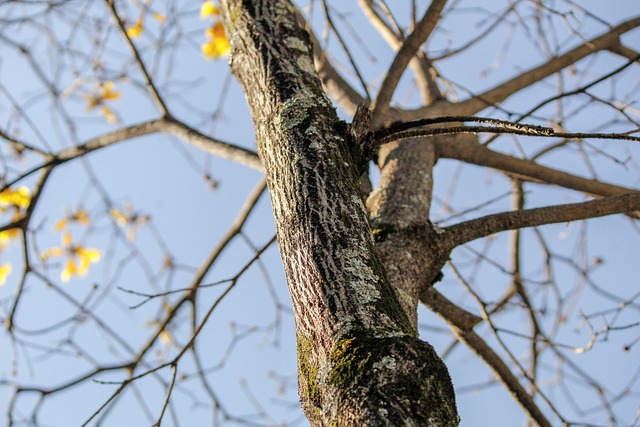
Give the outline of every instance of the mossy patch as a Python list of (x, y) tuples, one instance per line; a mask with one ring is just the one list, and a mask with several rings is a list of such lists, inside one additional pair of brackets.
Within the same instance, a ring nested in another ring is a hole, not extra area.
[[(336, 343), (329, 357), (333, 367), (327, 380), (329, 384), (344, 391), (345, 403), (353, 399), (369, 402), (368, 410), (375, 411), (377, 415), (387, 417), (388, 425), (402, 425), (407, 416), (417, 420), (447, 420), (437, 425), (456, 426), (459, 421), (456, 409), (454, 392), (447, 369), (430, 345), (412, 336), (377, 337), (362, 331)], [(396, 399), (403, 402), (404, 410), (398, 411), (385, 406), (389, 399)]]
[(297, 345), (298, 367), (301, 382), (305, 385), (306, 393), (306, 397), (310, 403), (317, 408), (320, 407), (320, 392), (317, 377), (319, 368), (310, 362), (311, 358), (311, 354), (314, 344), (313, 339), (304, 337), (299, 335), (297, 339)]
[(363, 373), (367, 367), (367, 363), (371, 355), (369, 351), (362, 340), (352, 337), (353, 338), (344, 339), (338, 342), (334, 347), (330, 355), (330, 361), (333, 367), (328, 379), (328, 383), (334, 385), (346, 385), (354, 383)]

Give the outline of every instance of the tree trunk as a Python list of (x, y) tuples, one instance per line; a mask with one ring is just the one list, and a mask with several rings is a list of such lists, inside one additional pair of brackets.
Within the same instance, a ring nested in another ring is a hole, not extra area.
[(313, 64), (309, 35), (297, 24), (293, 4), (284, 0), (229, 0), (221, 2), (226, 27), (232, 48), (230, 64), (246, 95), (253, 119), (258, 148), (267, 176), (280, 248), (292, 302), (297, 335), (299, 389), (303, 409), (313, 426), (450, 426), (458, 423), (454, 392), (447, 369), (430, 345), (418, 339), (414, 327), (394, 293), (373, 240), (367, 211), (362, 202), (358, 182), (361, 159), (345, 123), (339, 120), (333, 107), (323, 92)]

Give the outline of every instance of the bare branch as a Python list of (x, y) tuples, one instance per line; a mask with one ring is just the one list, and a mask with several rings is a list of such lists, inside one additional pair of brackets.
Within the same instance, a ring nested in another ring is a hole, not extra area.
[(552, 425), (543, 414), (531, 395), (525, 389), (517, 378), (498, 354), (481, 338), (473, 331), (473, 327), (483, 319), (478, 317), (454, 304), (432, 287), (428, 288), (424, 287), (420, 295), (420, 301), (446, 322), (456, 337), (460, 341), (481, 358), (505, 386), (515, 400), (538, 426), (548, 426)]
[(261, 162), (256, 152), (239, 146), (217, 140), (205, 135), (189, 126), (172, 118), (167, 117), (163, 123), (163, 130), (164, 130), (200, 149), (211, 154), (233, 161), (261, 172), (264, 170)]
[(146, 66), (138, 50), (128, 34), (124, 24), (118, 13), (114, 0), (105, 0), (110, 9), (113, 17), (116, 21), (120, 30), (124, 37), (128, 46), (135, 58), (138, 66), (143, 74), (148, 91), (157, 107), (162, 115), (168, 115), (169, 111), (167, 106), (155, 85), (153, 79), (148, 71)]
[(363, 76), (358, 67), (353, 56), (343, 38), (334, 23), (326, 0), (322, 0), (325, 15), (327, 22), (333, 31), (340, 45), (344, 51), (348, 59), (351, 64), (356, 75), (362, 86), (363, 91), (366, 95), (367, 99), (371, 99), (368, 89), (367, 84), (363, 77)]
[(439, 157), (454, 159), (473, 164), (492, 168), (502, 171), (526, 181), (555, 185), (579, 191), (597, 197), (603, 197), (623, 194), (632, 192), (635, 190), (581, 177), (543, 166), (533, 161), (518, 158), (494, 151), (474, 141), (460, 141), (454, 144), (436, 141)]
[[(552, 102), (567, 97), (574, 95), (587, 93), (587, 90), (592, 87), (611, 78), (622, 71), (627, 68), (640, 59), (640, 53), (634, 57), (628, 59), (629, 61), (621, 66), (581, 87), (568, 92), (564, 92), (549, 98), (539, 103), (534, 107), (522, 114), (519, 114), (517, 118), (513, 120), (517, 122), (529, 116), (539, 109)], [(489, 145), (493, 140), (485, 141), (485, 145)]]
[[(624, 22), (608, 31), (602, 35), (586, 42), (580, 46), (558, 57), (552, 59), (546, 63), (521, 74), (514, 78), (490, 90), (466, 100), (451, 105), (446, 109), (450, 114), (461, 115), (471, 115), (500, 102), (517, 92), (563, 69), (596, 52), (618, 46), (619, 36), (640, 26), (640, 16)], [(429, 107), (424, 108), (404, 113), (405, 118), (426, 117)]]
[(404, 41), (388, 71), (382, 84), (375, 102), (373, 115), (374, 129), (376, 121), (380, 121), (386, 114), (390, 106), (391, 101), (396, 88), (407, 66), (412, 58), (414, 58), (421, 45), (425, 43), (435, 28), (440, 19), (441, 13), (446, 3), (446, 0), (433, 0), (422, 18), (416, 25), (415, 29)]
[(166, 397), (160, 414), (158, 420), (154, 425), (154, 427), (158, 427), (161, 425), (162, 419), (167, 408), (169, 404), (171, 396), (175, 383), (177, 375), (177, 363), (173, 363), (169, 366), (171, 366), (172, 373), (171, 377), (171, 381), (168, 388)]
[[(425, 136), (434, 129), (416, 129), (424, 126), (447, 123), (471, 122), (484, 123), (500, 127), (506, 130), (521, 131), (528, 135), (541, 135), (550, 136), (554, 134), (554, 130), (551, 128), (533, 125), (517, 123), (492, 118), (471, 116), (441, 116), (433, 118), (428, 118), (394, 123), (382, 129), (371, 132), (365, 138), (382, 144), (399, 139), (405, 139), (401, 135), (408, 131), (413, 130), (417, 132), (425, 132)], [(442, 129), (452, 129), (450, 128), (439, 128)]]
[(297, 13), (297, 18), (308, 31), (313, 47), (314, 62), (316, 70), (326, 92), (350, 115), (355, 114), (357, 107), (363, 103), (365, 99), (345, 80), (331, 64), (326, 54), (319, 41), (300, 13)]
[(155, 133), (166, 132), (180, 138), (194, 146), (206, 152), (238, 163), (259, 171), (263, 171), (262, 166), (257, 154), (253, 151), (209, 137), (194, 129), (170, 117), (154, 120), (123, 128), (98, 136), (76, 146), (65, 149), (56, 154), (50, 155), (47, 161), (25, 172), (5, 186), (7, 187), (44, 168), (52, 166), (56, 166), (81, 157), (97, 150), (134, 138)]
[[(432, 67), (428, 57), (420, 50), (416, 50), (416, 57), (411, 58), (409, 65), (414, 73), (422, 98), (424, 105), (430, 105), (436, 99), (441, 98), (441, 94), (433, 76), (431, 71)], [(389, 45), (396, 51), (400, 50), (403, 43), (403, 39), (401, 34), (390, 27), (374, 9), (372, 0), (359, 0), (360, 7), (373, 25)]]
[(65, 149), (53, 155), (50, 163), (57, 165), (75, 159), (92, 152), (115, 144), (121, 142), (142, 136), (160, 132), (162, 131), (164, 120), (158, 119), (145, 122), (119, 129), (93, 138), (79, 145)]
[(502, 231), (542, 225), (580, 220), (621, 213), (628, 213), (640, 210), (640, 192), (634, 192), (585, 202), (508, 212), (487, 216), (450, 226), (443, 229), (450, 237), (452, 245), (458, 246), (467, 242)]
[(613, 46), (609, 48), (609, 52), (610, 51), (626, 58), (630, 60), (630, 61), (634, 61), (640, 63), (640, 52), (636, 50), (630, 48), (622, 43), (618, 39), (618, 42), (613, 44)]

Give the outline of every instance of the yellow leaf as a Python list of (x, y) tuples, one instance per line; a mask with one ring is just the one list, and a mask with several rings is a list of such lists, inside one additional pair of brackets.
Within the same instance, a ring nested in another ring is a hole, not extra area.
[(57, 231), (61, 230), (67, 226), (68, 220), (66, 219), (62, 219), (58, 221), (57, 221), (54, 227), (55, 230)]
[(18, 235), (20, 229), (14, 228), (12, 229), (11, 229), (0, 231), (0, 246), (6, 245), (8, 243), (12, 240), (16, 239)]
[(171, 334), (167, 331), (166, 330), (162, 330), (159, 334), (159, 339), (162, 344), (166, 346), (174, 343), (173, 338)]
[(116, 209), (111, 209), (110, 214), (114, 219), (116, 222), (118, 226), (123, 227), (127, 225), (129, 221), (127, 216), (123, 213), (120, 211)]
[(216, 6), (213, 1), (207, 1), (202, 4), (200, 11), (200, 16), (201, 18), (205, 18), (209, 16), (213, 16), (221, 14), (220, 13), (220, 11)]
[(217, 22), (212, 28), (212, 35), (214, 38), (217, 37), (227, 39), (225, 30), (223, 25), (222, 22)]
[(100, 260), (101, 254), (97, 249), (88, 248), (80, 247), (81, 246), (75, 248), (75, 251), (79, 259), (79, 264), (76, 270), (78, 275), (83, 276), (87, 274), (90, 264), (96, 263)]
[(90, 221), (88, 213), (84, 210), (80, 208), (77, 209), (72, 219), (85, 225), (89, 225), (91, 221)]
[(124, 212), (117, 209), (111, 209), (110, 214), (118, 226), (123, 228), (128, 226), (126, 237), (128, 241), (134, 241), (136, 234), (136, 227), (142, 226), (148, 222), (150, 217), (147, 215), (141, 215), (133, 211), (131, 206), (129, 204), (125, 204)]
[(166, 17), (164, 14), (160, 13), (154, 13), (153, 16), (158, 22), (163, 23), (166, 21)]
[(111, 81), (107, 81), (103, 83), (101, 87), (102, 91), (101, 97), (105, 100), (112, 100), (119, 99), (120, 97), (120, 93), (115, 90), (115, 84)]
[(225, 56), (229, 52), (230, 48), (229, 43), (225, 40), (214, 39), (209, 42), (201, 46), (201, 50), (203, 55), (208, 59), (216, 59)]
[(89, 225), (91, 222), (88, 212), (83, 209), (79, 207), (73, 212), (67, 212), (65, 218), (58, 220), (54, 226), (54, 230), (59, 231), (65, 228), (68, 224), (73, 222), (78, 223), (85, 225)]
[(0, 265), (0, 286), (5, 284), (8, 277), (12, 270), (12, 265), (9, 263), (4, 264)]
[(87, 103), (86, 110), (92, 110), (98, 106), (102, 106), (101, 111), (109, 121), (109, 116), (110, 114), (114, 120), (117, 117), (108, 108), (103, 106), (104, 101), (110, 101), (119, 99), (122, 95), (117, 91), (115, 89), (115, 84), (111, 81), (106, 81), (97, 87), (97, 93), (81, 95)]
[(118, 118), (117, 117), (110, 108), (106, 106), (102, 106), (100, 109), (101, 113), (107, 122), (111, 124), (114, 124), (118, 122)]
[(101, 257), (101, 252), (96, 249), (84, 247), (80, 245), (73, 245), (70, 233), (66, 232), (62, 237), (63, 247), (52, 248), (42, 253), (41, 258), (43, 261), (52, 256), (61, 256), (66, 255), (67, 257), (64, 268), (61, 273), (61, 280), (65, 282), (75, 275), (84, 276), (88, 271), (90, 265), (99, 261)]
[(101, 252), (99, 250), (91, 248), (77, 247), (76, 252), (80, 259), (83, 266), (86, 265), (87, 267), (91, 264), (96, 263), (100, 260), (101, 256)]
[(60, 276), (62, 281), (65, 282), (69, 281), (69, 280), (73, 275), (77, 274), (76, 266), (74, 261), (73, 258), (68, 258), (66, 264), (65, 268), (62, 271)]
[(45, 251), (40, 255), (41, 260), (45, 260), (51, 257), (56, 257), (61, 256), (65, 253), (64, 252), (63, 248), (59, 248), (55, 247), (57, 248), (52, 248)]
[(132, 38), (137, 38), (142, 34), (143, 30), (143, 21), (142, 19), (138, 19), (134, 25), (128, 28), (126, 32), (129, 37)]

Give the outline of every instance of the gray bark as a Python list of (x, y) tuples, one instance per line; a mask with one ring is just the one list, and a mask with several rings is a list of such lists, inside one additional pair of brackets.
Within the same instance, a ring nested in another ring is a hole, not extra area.
[(291, 297), (297, 333), (299, 389), (303, 409), (312, 425), (377, 426), (450, 426), (458, 423), (454, 392), (447, 369), (430, 345), (417, 338), (414, 321), (410, 320), (395, 294), (373, 239), (367, 211), (361, 199), (358, 179), (361, 163), (358, 150), (345, 123), (339, 120), (322, 87), (314, 68), (309, 36), (297, 23), (294, 7), (286, 0), (228, 0), (221, 3), (232, 50), (230, 60), (232, 70), (244, 89), (253, 119), (259, 152), (266, 174), (271, 197), (279, 244)]

